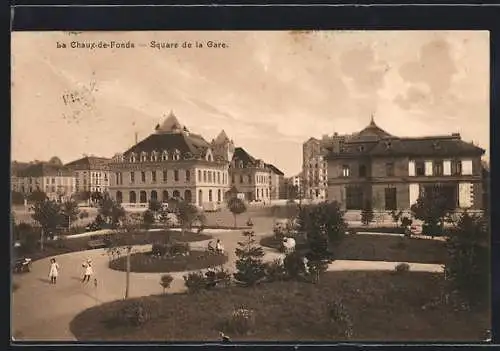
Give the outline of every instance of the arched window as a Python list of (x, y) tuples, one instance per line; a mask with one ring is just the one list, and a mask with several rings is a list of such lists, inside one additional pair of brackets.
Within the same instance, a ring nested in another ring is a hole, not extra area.
[(174, 152), (173, 159), (175, 160), (179, 160), (180, 158), (180, 154), (179, 150), (175, 149), (177, 150), (174, 150)]
[(190, 190), (185, 190), (184, 195), (184, 199), (186, 202), (191, 203), (192, 201), (192, 194)]
[(147, 160), (147, 153), (143, 151), (141, 154), (141, 162), (146, 162)]
[(190, 175), (190, 171), (188, 170), (186, 170), (185, 173), (186, 182), (190, 182), (191, 178)]
[(122, 203), (123, 199), (123, 196), (121, 191), (117, 191), (116, 196), (116, 202), (118, 203)]
[(219, 202), (223, 201), (221, 199), (221, 191), (222, 190), (218, 189), (217, 196), (217, 201)]
[(135, 153), (131, 153), (130, 155), (130, 159), (129, 157), (131, 163), (137, 162), (136, 161), (136, 157)]
[(146, 191), (140, 191), (140, 203), (146, 203), (147, 201), (147, 195)]
[(198, 205), (201, 206), (202, 206), (203, 202), (203, 191), (200, 189), (198, 192)]
[(155, 151), (154, 150), (151, 154), (151, 160), (152, 162), (156, 162), (158, 159), (158, 153)]
[(168, 153), (165, 149), (162, 153), (162, 161), (167, 161), (168, 159)]
[(162, 196), (162, 200), (163, 202), (167, 202), (167, 201), (169, 197), (168, 191), (164, 190)]
[(178, 190), (174, 190), (176, 191), (173, 191), (173, 197), (175, 198), (179, 198), (180, 196), (180, 192)]
[(155, 202), (158, 198), (157, 191), (153, 190), (151, 192), (151, 200), (155, 200)]
[(136, 203), (137, 199), (136, 198), (136, 193), (134, 191), (130, 191), (129, 196), (129, 202), (132, 203)]

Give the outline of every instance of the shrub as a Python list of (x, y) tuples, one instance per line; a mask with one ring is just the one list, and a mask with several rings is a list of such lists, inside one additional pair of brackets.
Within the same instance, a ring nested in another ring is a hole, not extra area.
[(132, 301), (129, 303), (125, 303), (122, 308), (117, 311), (116, 314), (112, 320), (113, 324), (117, 325), (128, 326), (133, 326), (138, 327), (142, 326), (148, 322), (151, 318), (151, 314), (152, 308), (141, 301)]
[(455, 206), (450, 203), (449, 199), (442, 190), (441, 186), (435, 185), (437, 186), (430, 186), (425, 188), (423, 195), (418, 198), (416, 203), (411, 206), (411, 211), (414, 218), (424, 221), (423, 230), (424, 235), (441, 235), (444, 219)]
[(251, 286), (260, 282), (266, 276), (265, 267), (263, 260), (264, 252), (261, 246), (257, 245), (255, 241), (255, 235), (253, 231), (244, 231), (243, 234), (246, 240), (242, 242), (238, 242), (238, 247), (235, 253), (238, 258), (236, 262), (236, 268), (237, 272), (234, 275), (235, 280), (242, 285)]
[(303, 257), (298, 251), (294, 251), (286, 256), (284, 260), (284, 268), (286, 273), (289, 278), (296, 279), (305, 275), (306, 271), (306, 267), (305, 266)]
[(450, 231), (447, 241), (447, 246), (449, 259), (445, 267), (445, 273), (451, 287), (461, 292), (463, 296), (471, 302), (480, 303), (487, 300), (490, 281), (490, 242), (489, 238), (490, 234), (488, 219), (480, 215), (471, 215), (464, 213), (460, 218), (455, 228)]
[(82, 219), (88, 218), (89, 216), (89, 212), (85, 210), (82, 210), (79, 214), (79, 218)]
[(168, 246), (165, 244), (161, 244), (157, 243), (152, 245), (152, 255), (157, 256), (164, 256), (166, 255), (168, 251)]
[(165, 292), (165, 290), (168, 289), (173, 281), (173, 279), (172, 275), (168, 274), (163, 274), (160, 279), (160, 285), (162, 286), (163, 290), (164, 294)]
[(401, 225), (404, 229), (405, 228), (412, 225), (413, 221), (408, 217), (407, 218), (406, 216), (401, 218)]
[(154, 212), (148, 209), (143, 214), (142, 218), (142, 222), (145, 228), (150, 228), (151, 226), (155, 221)]
[(255, 315), (254, 311), (246, 308), (240, 307), (242, 308), (235, 309), (231, 315), (227, 322), (227, 327), (228, 331), (241, 335), (246, 335), (250, 333), (255, 327)]
[(329, 261), (325, 260), (315, 260), (311, 261), (308, 261), (307, 267), (308, 267), (309, 274), (311, 278), (313, 283), (318, 283), (320, 279), (319, 279), (321, 275), (322, 274), (327, 271), (328, 267)]
[(339, 300), (335, 300), (327, 305), (327, 316), (332, 326), (333, 332), (333, 337), (342, 337), (348, 339), (352, 337), (354, 330), (353, 323), (350, 315), (347, 309), (343, 303)]
[(167, 245), (168, 250), (167, 253), (172, 256), (181, 255), (183, 255), (189, 253), (190, 249), (188, 243), (180, 242), (179, 242)]
[(269, 282), (282, 281), (286, 279), (287, 275), (284, 264), (280, 258), (277, 258), (271, 262), (267, 262), (265, 267), (266, 275), (266, 280)]
[(410, 269), (410, 267), (408, 263), (400, 263), (396, 265), (395, 270), (395, 271), (399, 273), (404, 272), (408, 272)]
[(189, 293), (195, 293), (200, 291), (206, 288), (207, 286), (207, 280), (203, 272), (199, 271), (197, 272), (192, 272), (185, 275), (183, 277), (185, 285), (188, 290)]
[(215, 277), (218, 281), (220, 283), (224, 283), (222, 284), (229, 285), (231, 282), (231, 277), (232, 277), (231, 273), (222, 266), (221, 266), (215, 270)]

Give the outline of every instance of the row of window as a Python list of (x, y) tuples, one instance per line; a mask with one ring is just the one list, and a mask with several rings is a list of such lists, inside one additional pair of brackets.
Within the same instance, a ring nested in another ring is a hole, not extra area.
[[(217, 184), (227, 184), (227, 175), (225, 172), (215, 171), (204, 171), (198, 170), (198, 182), (210, 183)], [(115, 172), (116, 185), (123, 185), (123, 176), (121, 172)], [(184, 178), (185, 182), (191, 182), (191, 172), (188, 170), (184, 170)], [(158, 180), (157, 171), (151, 171), (151, 182), (155, 184)], [(176, 183), (180, 180), (180, 174), (179, 170), (173, 170), (173, 178)], [(161, 171), (162, 181), (167, 183), (168, 179), (168, 170)], [(142, 183), (145, 183), (147, 178), (145, 171), (140, 171), (140, 178)], [(135, 183), (135, 172), (130, 172), (130, 183)]]
[[(410, 161), (409, 166), (409, 176), (432, 176), (455, 175), (472, 175), (472, 161), (468, 160), (463, 161), (459, 160), (438, 160), (436, 161)], [(395, 166), (394, 162), (387, 162), (385, 165), (385, 176), (390, 177), (395, 176)], [(369, 177), (367, 165), (362, 164), (358, 166), (358, 177)], [(348, 165), (342, 165), (341, 177), (351, 177), (351, 167)]]
[[(166, 190), (162, 191), (162, 196), (161, 201), (166, 202), (171, 197), (175, 199), (181, 198), (186, 201), (191, 203), (194, 199), (191, 190), (187, 189), (182, 193), (178, 190), (174, 190), (171, 194)], [(147, 192), (143, 190), (144, 191), (139, 191), (139, 203), (146, 203), (151, 200), (160, 201), (159, 195), (156, 190), (152, 190), (148, 196)], [(135, 191), (129, 191), (128, 196), (128, 203), (137, 203), (137, 195)], [(221, 189), (216, 190), (216, 201), (220, 202), (223, 201), (223, 197), (224, 195)], [(123, 200), (123, 194), (121, 191), (117, 191), (116, 196), (116, 201), (122, 204)], [(214, 199), (214, 193), (212, 189), (208, 189), (208, 201), (213, 203)], [(198, 201), (201, 206), (203, 203), (203, 190), (199, 189), (198, 192)]]

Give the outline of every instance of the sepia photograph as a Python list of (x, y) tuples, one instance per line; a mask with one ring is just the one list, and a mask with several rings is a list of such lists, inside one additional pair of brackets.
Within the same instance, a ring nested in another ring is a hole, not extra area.
[(491, 342), (490, 193), (490, 41), (489, 31), (282, 30), (278, 31), (24, 31), (11, 33), (11, 337), (13, 341), (120, 342), (384, 342)]

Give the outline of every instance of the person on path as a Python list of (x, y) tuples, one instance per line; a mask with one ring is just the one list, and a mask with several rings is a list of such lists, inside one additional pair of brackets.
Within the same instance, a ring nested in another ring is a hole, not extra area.
[(94, 273), (91, 260), (89, 258), (83, 265), (84, 269), (85, 267), (84, 275), (82, 281), (82, 283), (91, 281), (90, 280), (90, 278), (93, 274)]
[(216, 251), (217, 253), (222, 254), (224, 253), (224, 249), (222, 244), (220, 240), (221, 239), (217, 239), (216, 246)]
[(53, 258), (50, 260), (51, 264), (50, 265), (49, 276), (51, 284), (56, 284), (59, 271), (59, 264), (57, 263), (55, 258)]

